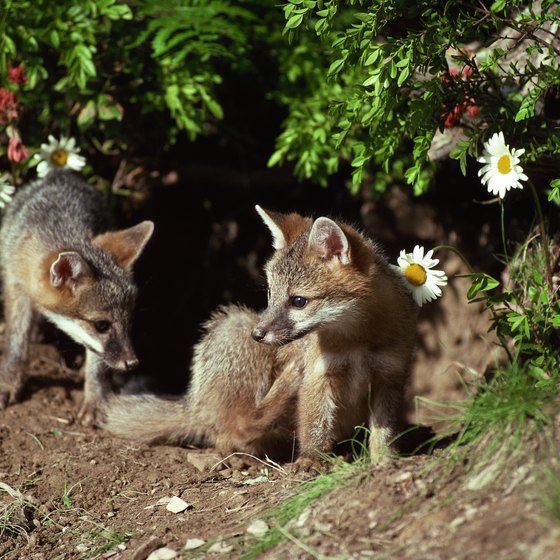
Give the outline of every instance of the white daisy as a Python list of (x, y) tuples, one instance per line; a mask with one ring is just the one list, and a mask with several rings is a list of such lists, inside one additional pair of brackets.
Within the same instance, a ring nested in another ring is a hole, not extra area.
[(447, 275), (442, 271), (431, 269), (440, 262), (438, 259), (432, 259), (433, 249), (424, 254), (424, 247), (416, 245), (411, 253), (407, 253), (402, 249), (397, 260), (398, 266), (392, 265), (395, 270), (401, 273), (409, 290), (410, 290), (416, 303), (420, 306), (441, 296), (442, 292), (439, 286), (445, 286), (447, 283)]
[(41, 144), (40, 153), (34, 157), (39, 160), (37, 167), (37, 173), (39, 177), (45, 177), (52, 169), (68, 168), (79, 172), (84, 166), (86, 161), (83, 156), (78, 155), (80, 148), (76, 146), (76, 142), (74, 138), (68, 138), (62, 135), (58, 141), (53, 135), (48, 135), (48, 143)]
[(6, 176), (0, 176), (0, 208), (4, 208), (11, 200), (12, 196), (15, 191), (15, 187), (11, 185), (9, 181)]
[(482, 156), (478, 158), (478, 162), (486, 164), (479, 171), (477, 176), (482, 177), (482, 183), (487, 186), (489, 192), (503, 199), (507, 191), (511, 188), (523, 188), (520, 182), (528, 179), (519, 163), (520, 161), (519, 157), (524, 153), (525, 149), (510, 149), (505, 142), (503, 132), (493, 134), (489, 141), (484, 143), (484, 152)]

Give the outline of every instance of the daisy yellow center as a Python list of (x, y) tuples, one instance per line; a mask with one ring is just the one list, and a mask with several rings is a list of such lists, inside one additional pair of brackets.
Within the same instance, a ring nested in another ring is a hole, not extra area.
[(500, 173), (505, 175), (511, 172), (512, 169), (511, 160), (510, 156), (506, 154), (500, 157), (497, 163), (497, 168)]
[(68, 159), (68, 155), (66, 151), (60, 148), (56, 148), (51, 155), (51, 159), (52, 163), (56, 165), (56, 166), (63, 167), (66, 165)]
[(420, 286), (425, 283), (427, 278), (427, 274), (424, 268), (420, 264), (414, 263), (407, 267), (404, 273), (405, 277), (412, 285), (416, 286)]

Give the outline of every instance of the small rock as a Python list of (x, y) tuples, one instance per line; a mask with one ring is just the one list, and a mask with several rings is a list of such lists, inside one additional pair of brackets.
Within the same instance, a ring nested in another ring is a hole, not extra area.
[(298, 517), (295, 523), (297, 527), (301, 528), (306, 525), (307, 522), (309, 518), (311, 511), (309, 508), (305, 510), (298, 516)]
[(458, 517), (456, 518), (449, 523), (450, 527), (455, 528), (465, 523), (466, 519), (463, 517)]
[(166, 547), (162, 547), (152, 552), (145, 560), (172, 560), (178, 557), (178, 553), (174, 550)]
[(219, 553), (226, 554), (232, 551), (233, 550), (233, 546), (227, 544), (221, 541), (214, 543), (208, 550), (209, 553)]
[(329, 533), (332, 529), (332, 524), (330, 523), (319, 522), (315, 522), (313, 526), (316, 530), (322, 533)]
[(485, 468), (467, 481), (467, 488), (470, 490), (478, 490), (482, 488), (494, 480), (497, 476), (500, 466), (499, 464), (492, 464)]
[(205, 540), (197, 538), (187, 539), (185, 546), (184, 547), (185, 550), (192, 550), (200, 547), (205, 544)]
[(180, 513), (184, 511), (188, 508), (193, 506), (176, 496), (173, 496), (169, 501), (166, 507), (167, 510), (173, 513)]
[(269, 527), (265, 521), (260, 519), (255, 520), (247, 527), (246, 532), (256, 537), (262, 537), (269, 531)]
[(82, 553), (84, 553), (88, 551), (88, 546), (82, 543), (76, 546), (76, 551)]
[(402, 483), (407, 481), (411, 479), (412, 477), (412, 473), (410, 472), (403, 472), (398, 474), (392, 478), (391, 482), (396, 483)]
[(244, 485), (252, 485), (264, 482), (268, 482), (269, 480), (267, 476), (261, 476), (250, 479), (247, 479), (247, 480), (240, 482)]

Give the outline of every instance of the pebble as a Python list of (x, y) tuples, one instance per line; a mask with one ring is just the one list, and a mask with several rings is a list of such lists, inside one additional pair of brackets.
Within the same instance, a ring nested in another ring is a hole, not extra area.
[(184, 548), (186, 550), (192, 550), (200, 547), (206, 543), (203, 539), (196, 538), (192, 538), (187, 540), (185, 545)]
[(166, 547), (162, 547), (152, 552), (145, 560), (172, 560), (178, 557), (178, 553), (174, 550)]
[(260, 519), (256, 519), (247, 527), (246, 531), (247, 533), (256, 537), (263, 537), (269, 530), (269, 526), (265, 521)]
[(173, 513), (180, 513), (186, 510), (188, 508), (193, 506), (175, 495), (169, 501), (166, 507), (167, 510)]
[(233, 550), (233, 546), (227, 544), (221, 541), (215, 543), (208, 549), (208, 553), (219, 553), (226, 554), (232, 551)]

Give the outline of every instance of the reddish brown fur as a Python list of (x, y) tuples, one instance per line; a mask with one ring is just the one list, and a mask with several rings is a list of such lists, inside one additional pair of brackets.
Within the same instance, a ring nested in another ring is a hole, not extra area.
[(143, 224), (139, 224), (136, 226), (125, 230), (108, 232), (98, 235), (92, 241), (92, 243), (112, 255), (118, 265), (125, 269), (129, 269), (136, 260), (143, 249), (145, 244), (146, 233)]

